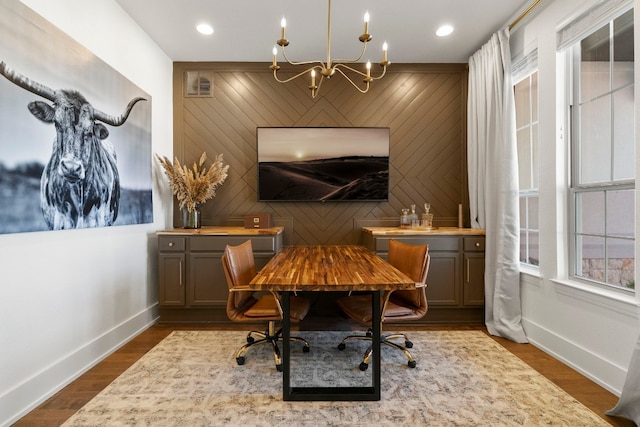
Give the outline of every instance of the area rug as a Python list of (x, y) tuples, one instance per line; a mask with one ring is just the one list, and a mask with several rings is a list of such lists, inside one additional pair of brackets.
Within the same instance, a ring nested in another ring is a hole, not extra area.
[[(385, 346), (382, 350), (382, 396), (379, 402), (282, 402), (282, 374), (276, 371), (270, 347), (263, 345), (248, 350), (245, 366), (237, 366), (233, 353), (244, 342), (246, 333), (234, 331), (175, 331), (145, 355), (66, 422), (65, 426), (389, 426), (536, 426), (547, 425), (570, 426), (591, 426), (608, 425), (605, 421), (480, 331), (415, 331), (410, 334), (417, 368), (408, 368), (404, 355)], [(310, 342), (311, 351), (304, 354), (298, 344), (292, 344), (292, 385), (366, 385), (371, 383), (371, 369), (363, 372), (357, 368), (368, 343), (351, 340), (344, 351), (336, 349), (345, 332), (301, 331), (301, 335)]]

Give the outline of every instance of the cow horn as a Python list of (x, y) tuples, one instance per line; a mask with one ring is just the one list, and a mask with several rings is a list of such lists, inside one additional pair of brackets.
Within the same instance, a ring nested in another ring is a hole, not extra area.
[(94, 110), (94, 118), (107, 124), (114, 126), (119, 126), (125, 123), (134, 105), (139, 101), (146, 101), (146, 99), (141, 97), (136, 97), (131, 100), (127, 106), (125, 110), (121, 115), (116, 117), (114, 116), (108, 115), (98, 110)]
[(0, 64), (0, 73), (10, 81), (24, 89), (53, 102), (55, 99), (55, 91), (25, 76), (18, 73), (7, 65), (3, 60)]

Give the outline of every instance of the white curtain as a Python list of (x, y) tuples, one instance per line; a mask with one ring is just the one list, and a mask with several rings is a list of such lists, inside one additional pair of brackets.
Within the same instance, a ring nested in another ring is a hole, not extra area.
[(636, 425), (640, 425), (640, 335), (634, 349), (619, 401), (614, 408), (606, 412), (607, 415), (618, 416), (624, 417), (634, 421)]
[(515, 104), (513, 92), (509, 43), (509, 32), (506, 28), (497, 33), (477, 52), (469, 59), (468, 122), (468, 166), (471, 227), (486, 230), (485, 294), (485, 321), (489, 333), (521, 343), (528, 342), (521, 324), (521, 308), (519, 278), (519, 227), (518, 172), (515, 121)]

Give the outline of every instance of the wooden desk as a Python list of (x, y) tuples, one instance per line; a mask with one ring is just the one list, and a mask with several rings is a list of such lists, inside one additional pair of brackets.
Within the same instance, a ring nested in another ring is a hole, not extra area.
[[(301, 246), (285, 248), (270, 260), (250, 283), (251, 289), (283, 292), (283, 400), (288, 401), (314, 400), (320, 401), (380, 400), (380, 291), (389, 290), (413, 289), (416, 283), (371, 251), (362, 246)], [(289, 295), (295, 291), (372, 291), (372, 330), (373, 334), (372, 351), (373, 356), (372, 377), (372, 387), (290, 387), (290, 344)]]

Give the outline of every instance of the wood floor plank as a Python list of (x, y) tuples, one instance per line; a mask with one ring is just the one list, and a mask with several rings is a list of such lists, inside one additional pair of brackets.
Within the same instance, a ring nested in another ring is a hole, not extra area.
[[(158, 324), (149, 328), (94, 367), (14, 424), (17, 427), (47, 427), (59, 426), (94, 397), (123, 372), (174, 330), (248, 330), (247, 324), (220, 326), (193, 325), (162, 325)], [(606, 416), (605, 411), (613, 407), (618, 401), (617, 397), (571, 368), (530, 344), (519, 344), (497, 337), (491, 337), (497, 342), (597, 414), (611, 425), (621, 427), (633, 427), (633, 422), (624, 419)], [(423, 326), (403, 325), (404, 330), (482, 330), (486, 332), (485, 327), (468, 325), (462, 326)], [(358, 329), (358, 326), (346, 320), (339, 325), (344, 330)], [(324, 327), (324, 323), (316, 325), (304, 323), (306, 328)]]

